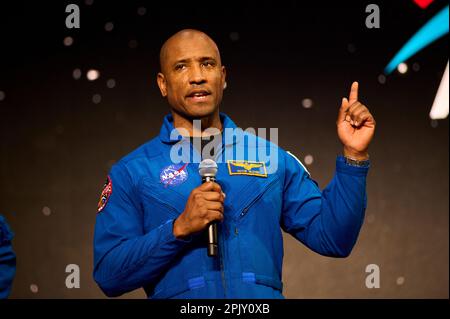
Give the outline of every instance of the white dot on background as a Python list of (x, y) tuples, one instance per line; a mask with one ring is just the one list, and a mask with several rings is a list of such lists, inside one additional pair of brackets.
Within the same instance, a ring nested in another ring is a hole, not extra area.
[(310, 165), (312, 164), (314, 159), (313, 160), (313, 156), (309, 154), (310, 155), (306, 155), (304, 159), (304, 161), (306, 165)]
[(77, 68), (78, 69), (74, 69), (72, 74), (74, 79), (77, 80), (81, 78), (82, 74), (81, 70)]
[(137, 11), (138, 15), (142, 16), (146, 14), (147, 11), (145, 7), (139, 7)]
[(93, 103), (95, 104), (99, 104), (101, 102), (101, 98), (102, 99), (100, 94), (94, 94), (92, 98)]
[(65, 46), (70, 46), (72, 45), (74, 40), (73, 39), (72, 37), (68, 36), (64, 38), (63, 42)]
[(230, 39), (235, 42), (236, 41), (238, 41), (240, 37), (239, 33), (237, 32), (231, 32), (230, 35)]
[(403, 285), (405, 281), (405, 278), (403, 276), (399, 276), (401, 277), (398, 277), (396, 281), (397, 285)]
[(31, 284), (30, 287), (30, 291), (33, 293), (38, 293), (38, 289), (39, 290), (37, 285), (35, 284)]
[(408, 66), (407, 64), (402, 62), (402, 63), (399, 64), (397, 68), (398, 72), (402, 74), (406, 73), (408, 70)]
[(302, 100), (302, 106), (305, 108), (311, 108), (313, 105), (313, 101), (311, 99), (307, 98), (306, 98)]
[(88, 80), (93, 81), (98, 79), (100, 75), (99, 71), (94, 69), (92, 69), (88, 71), (86, 76)]
[(3, 101), (5, 98), (5, 93), (2, 91), (0, 91), (0, 101)]
[(45, 206), (44, 208), (43, 206), (42, 213), (46, 216), (50, 216), (51, 212), (51, 209), (49, 207)]
[(116, 85), (116, 81), (113, 79), (108, 79), (106, 84), (108, 88), (114, 88)]
[(386, 77), (382, 74), (381, 73), (378, 77), (378, 82), (381, 84), (385, 84), (386, 82)]
[(114, 26), (115, 25), (111, 22), (109, 22), (105, 24), (105, 27), (104, 27), (107, 32), (109, 32), (113, 30)]

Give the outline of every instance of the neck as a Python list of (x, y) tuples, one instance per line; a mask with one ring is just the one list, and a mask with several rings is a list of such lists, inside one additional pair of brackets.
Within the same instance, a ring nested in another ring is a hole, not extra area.
[[(222, 125), (219, 114), (219, 110), (217, 110), (212, 114), (202, 118), (191, 119), (187, 118), (176, 112), (172, 111), (173, 120), (173, 124), (175, 128), (184, 128), (189, 134), (189, 136), (196, 137), (202, 137), (211, 135), (203, 131), (209, 128), (216, 128), (221, 131), (222, 129)], [(194, 126), (193, 120), (201, 120), (201, 127), (198, 127), (198, 125)]]

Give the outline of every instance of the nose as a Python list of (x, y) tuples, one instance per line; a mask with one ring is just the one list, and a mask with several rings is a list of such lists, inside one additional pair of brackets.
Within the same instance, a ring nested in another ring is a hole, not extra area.
[(202, 69), (201, 66), (195, 65), (191, 70), (189, 83), (195, 85), (202, 84), (206, 83), (206, 78)]

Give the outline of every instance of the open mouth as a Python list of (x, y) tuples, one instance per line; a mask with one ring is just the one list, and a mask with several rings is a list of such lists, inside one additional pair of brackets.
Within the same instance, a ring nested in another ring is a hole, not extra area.
[(185, 97), (195, 102), (199, 102), (207, 100), (211, 93), (205, 90), (195, 90), (191, 92)]

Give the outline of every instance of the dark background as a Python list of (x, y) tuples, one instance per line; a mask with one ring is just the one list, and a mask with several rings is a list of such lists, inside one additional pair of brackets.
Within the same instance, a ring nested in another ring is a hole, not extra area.
[[(242, 128), (275, 127), (279, 129), (279, 144), (302, 159), (312, 154), (314, 161), (307, 167), (322, 189), (333, 176), (335, 157), (341, 150), (334, 126), (341, 98), (347, 95), (352, 81), (360, 82), (360, 100), (368, 106), (377, 120), (377, 131), (370, 149), (372, 165), (368, 178), (368, 208), (359, 241), (348, 259), (331, 259), (313, 253), (289, 236), (285, 236), (284, 291), (287, 298), (448, 298), (448, 213), (448, 120), (431, 121), (428, 115), (448, 59), (448, 34), (408, 60), (409, 71), (403, 75), (395, 71), (380, 83), (379, 76), (391, 58), (415, 32), (448, 3), (436, 0), (424, 11), (411, 1), (228, 1), (219, 3), (199, 2), (95, 1), (90, 6), (83, 1), (16, 2), (13, 6), (0, 2), (0, 90), (5, 96), (0, 102), (0, 213), (6, 216), (16, 235), (13, 242), (17, 257), (17, 271), (11, 298), (100, 298), (104, 296), (92, 279), (93, 248), (92, 244), (97, 202), (107, 173), (113, 163), (157, 134), (168, 108), (156, 85), (159, 48), (168, 36), (186, 27), (201, 29), (217, 42), (228, 74), (222, 109)], [(65, 7), (71, 3), (79, 4), (81, 12), (81, 29), (67, 29)], [(379, 4), (381, 14), (381, 29), (367, 29), (365, 7), (371, 3)], [(81, 289), (68, 289), (65, 285), (67, 264), (78, 264), (81, 271)], [(368, 290), (365, 285), (367, 264), (377, 264), (381, 271), (381, 288)], [(100, 78), (89, 82), (85, 73), (90, 69), (100, 70)], [(306, 97), (313, 101), (312, 108), (304, 108), (301, 103)], [(71, 46), (64, 46), (63, 41), (69, 35), (75, 40)], [(83, 76), (77, 80), (71, 75), (79, 67)], [(144, 298), (143, 290), (125, 296)], [(107, 88), (107, 79), (115, 79), (115, 88)], [(104, 29), (109, 21), (115, 26), (111, 32)], [(99, 103), (92, 102), (95, 94), (102, 96)], [(137, 14), (140, 7), (146, 7), (145, 15)]]

